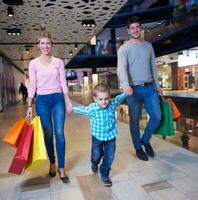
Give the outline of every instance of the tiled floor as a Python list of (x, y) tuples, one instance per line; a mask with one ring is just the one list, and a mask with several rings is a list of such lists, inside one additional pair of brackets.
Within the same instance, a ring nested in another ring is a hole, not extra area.
[(24, 105), (19, 104), (10, 108), (5, 112), (0, 113), (0, 199), (5, 200), (27, 200), (46, 200), (50, 199), (57, 200), (97, 200), (95, 199), (108, 200), (173, 200), (177, 199), (182, 200), (198, 200), (198, 155), (184, 149), (175, 145), (162, 140), (154, 136), (152, 139), (152, 143), (157, 154), (155, 158), (145, 162), (138, 160), (135, 156), (129, 133), (128, 125), (126, 123), (118, 122), (119, 131), (119, 135), (117, 139), (117, 150), (115, 160), (113, 164), (111, 174), (113, 185), (111, 188), (106, 188), (100, 183), (99, 174), (93, 175), (90, 168), (90, 133), (88, 117), (78, 115), (72, 113), (67, 116), (65, 128), (67, 142), (66, 165), (68, 173), (70, 177), (71, 183), (67, 184), (63, 184), (57, 176), (51, 179), (47, 176), (48, 168), (48, 163), (31, 172), (25, 172), (21, 175), (12, 175), (7, 173), (10, 164), (15, 151), (15, 149), (2, 142), (3, 137), (9, 128), (16, 120), (20, 116), (25, 115), (26, 109)]

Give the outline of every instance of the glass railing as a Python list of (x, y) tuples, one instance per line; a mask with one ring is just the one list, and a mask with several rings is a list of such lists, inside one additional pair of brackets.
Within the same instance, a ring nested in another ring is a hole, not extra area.
[(164, 95), (187, 97), (189, 97), (198, 98), (198, 74), (196, 71), (194, 76), (190, 73), (191, 74), (186, 74), (171, 76), (164, 73), (158, 73), (159, 75), (159, 80), (160, 86), (163, 90), (164, 91)]

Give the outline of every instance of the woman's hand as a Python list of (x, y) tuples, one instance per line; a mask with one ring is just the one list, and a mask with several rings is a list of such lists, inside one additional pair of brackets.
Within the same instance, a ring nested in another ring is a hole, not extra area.
[(66, 109), (68, 113), (71, 113), (72, 109), (72, 104), (69, 97), (67, 93), (64, 94), (64, 95), (66, 103)]
[(33, 115), (33, 109), (30, 105), (27, 110), (26, 117), (26, 119), (31, 119)]
[(66, 103), (66, 109), (68, 113), (71, 113), (72, 111), (72, 107), (73, 107), (71, 102), (70, 101)]

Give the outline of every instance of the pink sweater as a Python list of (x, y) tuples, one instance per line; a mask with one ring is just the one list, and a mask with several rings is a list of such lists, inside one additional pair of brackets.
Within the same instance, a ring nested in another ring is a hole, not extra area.
[(35, 92), (40, 95), (50, 94), (55, 93), (59, 93), (63, 92), (64, 94), (68, 92), (65, 73), (64, 64), (62, 60), (58, 58), (52, 57), (52, 59), (51, 63), (47, 66), (43, 65), (39, 60), (40, 59), (36, 58), (30, 61), (29, 66), (29, 82), (28, 93), (28, 97), (34, 98)]

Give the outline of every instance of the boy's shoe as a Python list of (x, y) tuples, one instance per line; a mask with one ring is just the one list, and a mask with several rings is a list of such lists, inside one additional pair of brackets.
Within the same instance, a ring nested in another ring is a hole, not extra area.
[(92, 168), (93, 173), (97, 173), (98, 171), (98, 166), (96, 166), (92, 164), (91, 166), (91, 170)]
[(155, 155), (155, 154), (152, 147), (149, 143), (144, 143), (141, 139), (141, 142), (144, 147), (146, 152), (149, 156), (154, 157)]
[(144, 152), (142, 148), (141, 148), (137, 150), (136, 151), (136, 155), (139, 159), (144, 161), (148, 161), (148, 157), (145, 152)]
[(113, 186), (112, 185), (112, 182), (110, 178), (109, 177), (105, 177), (101, 176), (101, 179), (104, 185), (104, 186), (109, 187)]

